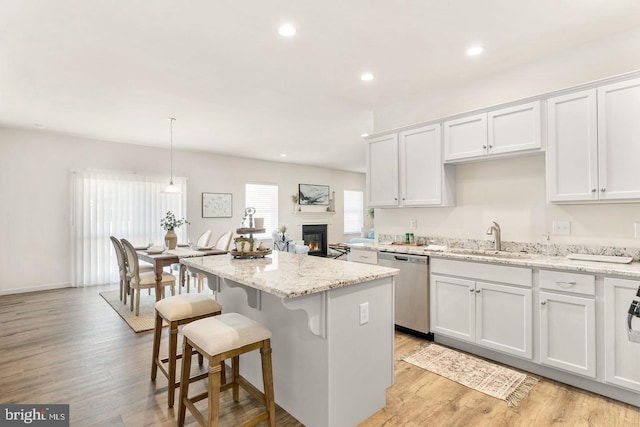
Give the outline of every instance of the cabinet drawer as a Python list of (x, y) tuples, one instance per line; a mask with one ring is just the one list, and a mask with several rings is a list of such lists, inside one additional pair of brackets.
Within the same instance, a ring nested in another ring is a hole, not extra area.
[(431, 272), (438, 274), (470, 278), (476, 280), (507, 284), (528, 287), (532, 287), (532, 270), (528, 268), (493, 264), (489, 263), (460, 261), (448, 259), (443, 259), (431, 257)]
[(595, 276), (593, 275), (565, 272), (541, 270), (540, 273), (540, 288), (586, 295), (595, 295)]
[(376, 251), (362, 250), (357, 250), (351, 249), (350, 253), (351, 255), (351, 261), (356, 262), (371, 264), (378, 264), (378, 254)]

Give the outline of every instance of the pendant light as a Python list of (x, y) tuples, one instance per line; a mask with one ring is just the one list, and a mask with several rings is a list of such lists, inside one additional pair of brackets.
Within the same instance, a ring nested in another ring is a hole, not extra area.
[(170, 160), (171, 174), (170, 181), (169, 185), (165, 187), (162, 191), (164, 193), (170, 193), (174, 194), (181, 193), (180, 188), (173, 183), (173, 123), (176, 119), (171, 117), (167, 119), (170, 121)]

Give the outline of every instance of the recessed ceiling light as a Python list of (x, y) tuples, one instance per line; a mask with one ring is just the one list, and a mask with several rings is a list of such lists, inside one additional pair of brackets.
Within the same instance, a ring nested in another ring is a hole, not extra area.
[(296, 34), (296, 29), (290, 24), (285, 24), (280, 27), (278, 31), (281, 36), (286, 37), (291, 37)]
[(483, 47), (481, 46), (474, 46), (470, 48), (466, 52), (468, 56), (475, 56), (481, 54), (483, 51)]
[(46, 126), (44, 124), (40, 123), (34, 123), (33, 126), (38, 129), (44, 129)]
[(369, 135), (368, 133), (364, 133), (360, 135), (362, 136), (360, 137), (364, 138), (369, 136)]
[(370, 81), (374, 79), (374, 75), (370, 73), (365, 73), (361, 75), (361, 80), (364, 81)]
[(287, 156), (286, 153), (281, 153), (280, 156), (281, 157), (283, 158)]

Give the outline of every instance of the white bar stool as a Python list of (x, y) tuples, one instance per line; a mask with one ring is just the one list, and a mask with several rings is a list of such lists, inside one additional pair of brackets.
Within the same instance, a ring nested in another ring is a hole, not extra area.
[[(200, 320), (191, 323), (183, 328), (184, 344), (178, 419), (178, 426), (184, 426), (187, 407), (201, 426), (219, 426), (220, 392), (232, 388), (234, 401), (239, 401), (239, 386), (264, 404), (266, 411), (245, 422), (242, 426), (251, 426), (266, 420), (271, 427), (275, 427), (275, 411), (270, 340), (271, 332), (260, 324), (238, 313), (226, 313), (221, 315)], [(188, 394), (191, 357), (194, 348), (208, 360), (209, 365), (208, 382), (208, 391), (189, 398)], [(261, 356), (264, 394), (239, 375), (239, 355), (259, 349)], [(232, 380), (228, 383), (221, 381), (221, 363), (228, 358), (232, 358)], [(208, 397), (208, 420), (205, 420), (204, 415), (195, 407), (195, 403)]]
[[(196, 321), (221, 314), (223, 308), (210, 296), (199, 294), (186, 294), (165, 298), (157, 302), (155, 306), (156, 316), (152, 357), (151, 380), (155, 381), (158, 368), (168, 378), (168, 407), (174, 407), (175, 387), (180, 387), (180, 382), (176, 382), (176, 361), (183, 356), (177, 354), (177, 343), (178, 327)], [(160, 360), (159, 351), (162, 333), (163, 320), (169, 324), (169, 344), (168, 357)], [(202, 356), (200, 356), (200, 364), (202, 364)], [(195, 380), (200, 378), (195, 376)]]

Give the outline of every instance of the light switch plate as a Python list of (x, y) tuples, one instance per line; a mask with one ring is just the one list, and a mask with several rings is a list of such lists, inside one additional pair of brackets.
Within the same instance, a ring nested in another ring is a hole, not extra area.
[(360, 321), (360, 325), (363, 325), (369, 322), (369, 304), (370, 303), (366, 302), (360, 304), (360, 309), (359, 313)]
[(555, 235), (563, 235), (567, 236), (571, 234), (570, 229), (570, 221), (556, 220), (554, 220), (552, 224), (552, 233)]

